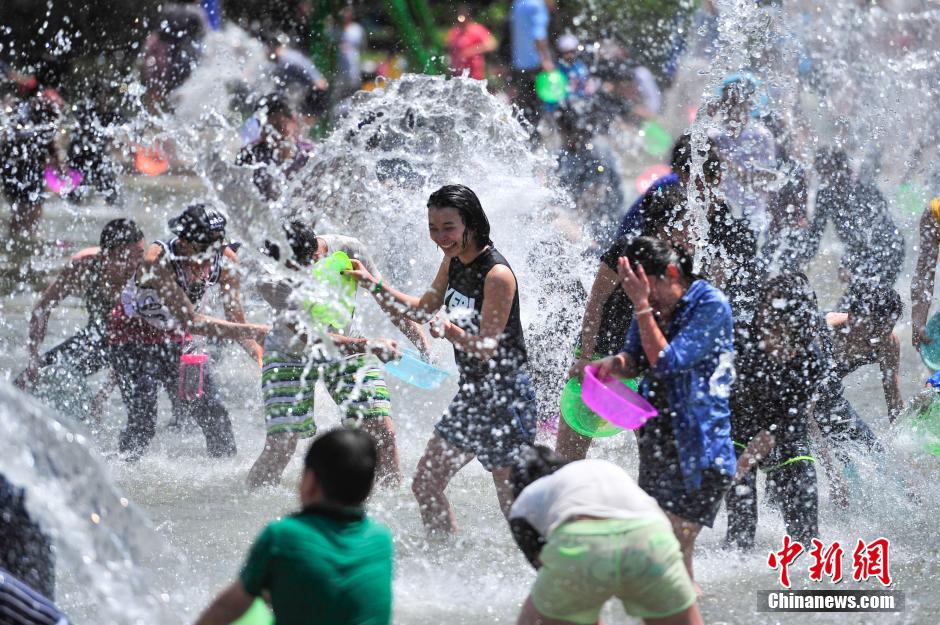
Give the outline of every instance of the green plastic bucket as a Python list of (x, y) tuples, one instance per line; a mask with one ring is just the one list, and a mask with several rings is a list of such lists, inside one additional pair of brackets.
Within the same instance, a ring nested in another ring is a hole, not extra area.
[(648, 119), (642, 125), (639, 132), (643, 140), (643, 146), (646, 152), (650, 155), (659, 158), (668, 154), (672, 148), (672, 139), (668, 132), (657, 123)]
[(274, 618), (272, 612), (261, 598), (256, 598), (249, 609), (238, 619), (231, 624), (233, 625), (274, 625)]
[(567, 94), (568, 80), (564, 73), (557, 69), (550, 72), (541, 72), (536, 76), (535, 83), (535, 88), (536, 94), (544, 103), (553, 104), (559, 102), (565, 98)]
[(914, 417), (909, 426), (914, 438), (922, 449), (928, 453), (940, 457), (940, 397), (936, 397), (931, 403)]
[[(576, 376), (568, 380), (561, 395), (560, 406), (562, 416), (571, 429), (581, 435), (593, 438), (602, 438), (615, 435), (623, 431), (623, 429), (610, 423), (592, 411), (586, 406), (581, 398), (582, 387), (581, 382)], [(634, 391), (638, 389), (639, 377), (634, 379), (624, 380), (623, 383)]]
[(307, 299), (303, 306), (315, 324), (337, 328), (343, 328), (351, 322), (355, 308), (356, 282), (354, 278), (344, 275), (344, 271), (353, 269), (351, 261), (346, 252), (338, 251), (314, 264), (311, 269), (312, 275), (324, 294), (330, 294), (316, 301)]

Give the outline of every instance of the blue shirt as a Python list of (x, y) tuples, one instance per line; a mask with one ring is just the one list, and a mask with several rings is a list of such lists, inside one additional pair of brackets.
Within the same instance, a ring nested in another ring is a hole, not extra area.
[(617, 239), (629, 234), (636, 236), (642, 231), (643, 225), (643, 217), (640, 211), (640, 207), (646, 196), (653, 193), (662, 188), (672, 186), (677, 186), (681, 183), (678, 174), (674, 173), (670, 173), (654, 181), (649, 187), (644, 194), (637, 198), (629, 208), (621, 223), (620, 227), (617, 234)]
[(548, 40), (549, 12), (544, 0), (515, 0), (512, 5), (511, 18), (512, 69), (527, 70), (537, 69), (541, 67), (541, 59), (535, 44), (536, 40)]
[[(730, 475), (734, 473), (736, 460), (731, 435), (729, 396), (733, 373), (733, 333), (731, 308), (724, 294), (705, 280), (696, 280), (680, 300), (665, 334), (668, 343), (660, 355), (651, 373), (665, 383), (680, 462), (687, 490), (700, 488), (702, 471), (709, 467)], [(647, 362), (643, 352), (637, 320), (634, 316), (623, 350), (638, 363)], [(640, 393), (649, 398), (651, 376), (645, 376), (640, 386)], [(720, 357), (725, 354), (726, 364), (720, 362)]]

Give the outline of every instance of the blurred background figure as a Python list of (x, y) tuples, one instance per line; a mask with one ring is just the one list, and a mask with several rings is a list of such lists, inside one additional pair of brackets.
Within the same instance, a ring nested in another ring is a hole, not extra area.
[(533, 137), (535, 137), (542, 106), (535, 92), (535, 77), (541, 71), (551, 71), (555, 69), (548, 41), (550, 16), (548, 11), (554, 7), (554, 3), (546, 0), (513, 0), (510, 19), (510, 30), (512, 53), (510, 84), (513, 90), (512, 100), (520, 110), (523, 116), (532, 126)]
[(173, 3), (162, 5), (155, 30), (145, 40), (141, 71), (143, 81), (147, 89), (146, 103), (154, 110), (167, 108), (170, 104), (168, 100), (169, 96), (189, 78), (202, 56), (202, 42), (209, 28), (208, 16), (197, 0), (193, 2)]
[(459, 4), (457, 14), (457, 24), (448, 31), (447, 38), (447, 47), (449, 52), (450, 66), (453, 75), (458, 76), (466, 71), (471, 78), (478, 80), (486, 80), (486, 66), (485, 55), (495, 51), (499, 45), (494, 35), (484, 26), (474, 20), (471, 16), (469, 8), (466, 4)]

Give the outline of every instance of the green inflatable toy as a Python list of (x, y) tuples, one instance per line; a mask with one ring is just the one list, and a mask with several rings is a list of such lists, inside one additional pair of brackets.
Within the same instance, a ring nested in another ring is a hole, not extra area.
[(668, 132), (657, 123), (651, 120), (646, 120), (640, 128), (640, 134), (643, 139), (643, 145), (645, 150), (649, 155), (660, 158), (668, 154), (671, 150), (673, 141)]
[(350, 258), (345, 252), (338, 251), (312, 265), (311, 271), (314, 279), (318, 284), (322, 293), (318, 300), (306, 300), (303, 306), (315, 324), (329, 327), (342, 328), (350, 323), (355, 309), (355, 298), (357, 285), (355, 279), (342, 273), (353, 268)]
[(568, 80), (564, 73), (557, 69), (550, 72), (541, 72), (536, 76), (535, 83), (535, 91), (540, 100), (548, 104), (554, 104), (559, 102), (565, 98), (567, 94)]
[[(582, 389), (582, 383), (576, 376), (568, 380), (563, 390), (560, 401), (560, 407), (562, 416), (571, 429), (584, 436), (595, 438), (602, 438), (615, 435), (623, 431), (623, 429), (610, 423), (589, 409), (584, 403), (581, 397)], [(639, 377), (634, 379), (624, 380), (623, 383), (634, 391), (638, 389)]]
[(256, 598), (249, 609), (238, 619), (231, 624), (234, 625), (274, 625), (274, 619), (273, 614), (264, 601), (260, 598)]

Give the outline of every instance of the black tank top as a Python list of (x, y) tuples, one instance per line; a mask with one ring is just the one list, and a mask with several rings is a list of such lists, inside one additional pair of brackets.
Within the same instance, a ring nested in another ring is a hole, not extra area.
[(189, 300), (196, 305), (200, 303), (208, 287), (218, 282), (221, 274), (221, 259), (225, 248), (221, 247), (216, 252), (210, 269), (206, 279), (189, 282), (182, 262), (183, 258), (176, 255), (175, 251), (178, 237), (168, 241), (159, 240), (155, 242), (162, 247), (165, 255), (173, 267), (177, 283), (186, 293)]
[[(505, 258), (492, 247), (488, 247), (475, 258), (469, 265), (465, 265), (456, 257), (451, 260), (448, 270), (448, 283), (444, 301), (451, 321), (472, 335), (479, 335), (480, 317), (483, 305), (485, 277), (498, 264), (511, 268)], [(496, 352), (489, 360), (484, 361), (459, 349), (455, 349), (455, 358), (462, 377), (469, 378), (478, 378), (496, 373), (511, 374), (528, 361), (520, 315), (518, 280), (510, 313)]]

